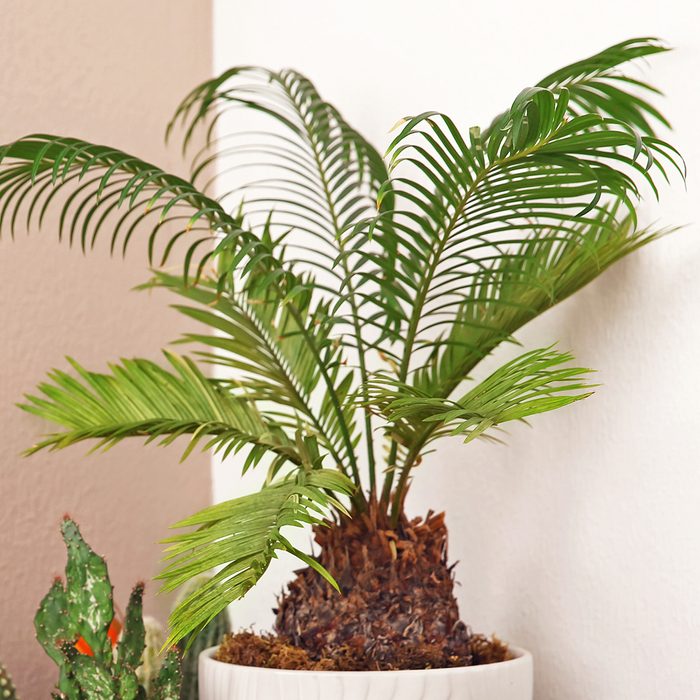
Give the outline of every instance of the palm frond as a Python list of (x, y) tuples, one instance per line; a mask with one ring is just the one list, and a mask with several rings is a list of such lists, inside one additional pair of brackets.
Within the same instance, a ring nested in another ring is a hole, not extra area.
[[(234, 209), (242, 208), (251, 229), (259, 235), (272, 224), (284, 237), (285, 248), (291, 252), (290, 262), (312, 270), (328, 281), (324, 291), (335, 299), (360, 306), (355, 280), (350, 273), (354, 258), (352, 245), (366, 243), (366, 237), (354, 224), (375, 214), (379, 190), (389, 177), (384, 160), (369, 142), (345, 121), (337, 109), (323, 98), (309, 79), (294, 70), (272, 71), (261, 67), (242, 66), (229, 69), (219, 76), (198, 86), (180, 105), (168, 129), (170, 135), (178, 124), (184, 128), (183, 148), (187, 148), (198, 125), (207, 125), (206, 146), (195, 155), (192, 167), (193, 182), (201, 181), (213, 162), (217, 163), (216, 174), (202, 185), (206, 192), (225, 177), (228, 187), (218, 198)], [(224, 118), (243, 109), (259, 116), (254, 130), (224, 131)]]
[(345, 512), (339, 497), (352, 495), (356, 486), (336, 470), (322, 470), (300, 471), (284, 480), (266, 486), (259, 492), (215, 505), (197, 513), (174, 526), (188, 530), (168, 539), (167, 566), (158, 577), (164, 581), (163, 590), (174, 590), (188, 580), (216, 568), (218, 572), (184, 600), (171, 614), (169, 644), (174, 644), (185, 637), (200, 630), (230, 603), (242, 597), (263, 575), (279, 551), (287, 551), (314, 568), (337, 588), (335, 582), (319, 563), (293, 546), (281, 532), (283, 528), (324, 524), (332, 509)]
[(56, 370), (49, 374), (50, 381), (39, 385), (40, 396), (29, 395), (21, 408), (63, 427), (64, 431), (52, 434), (28, 450), (30, 454), (45, 448), (60, 449), (85, 440), (98, 440), (95, 449), (108, 448), (128, 437), (142, 437), (166, 446), (182, 435), (191, 437), (183, 458), (204, 440), (203, 449), (213, 448), (224, 455), (249, 447), (248, 462), (256, 462), (265, 454), (274, 454), (278, 460), (301, 464), (303, 460), (294, 444), (279, 425), (263, 416), (248, 397), (233, 395), (202, 374), (191, 360), (166, 352), (170, 371), (149, 360), (138, 359), (126, 360), (110, 366), (111, 374), (89, 372), (76, 362), (70, 361), (76, 374)]
[[(381, 213), (369, 226), (374, 239), (391, 255), (377, 256), (368, 251), (368, 263), (380, 268), (376, 279), (383, 291), (374, 298), (379, 317), (400, 319), (396, 380), (424, 391), (431, 382), (435, 398), (447, 398), (473, 365), (522, 324), (551, 306), (554, 300), (545, 290), (565, 295), (650, 237), (636, 231), (634, 204), (641, 194), (640, 182), (656, 192), (657, 178), (667, 179), (670, 170), (684, 175), (682, 160), (670, 144), (635, 130), (635, 124), (609, 117), (611, 107), (599, 104), (593, 112), (576, 115), (576, 96), (561, 81), (581, 73), (578, 67), (549, 80), (555, 87), (538, 86), (524, 90), (485, 133), (474, 127), (464, 137), (449, 116), (429, 112), (407, 119), (389, 148), (392, 181), (385, 186), (397, 203), (389, 227), (384, 228)], [(567, 262), (574, 272), (558, 285), (551, 271), (562, 273)], [(394, 475), (390, 470), (382, 492), (388, 497)], [(392, 466), (399, 444), (395, 441), (388, 458)], [(616, 93), (612, 101), (629, 102), (624, 93)], [(581, 261), (568, 254), (593, 252)], [(608, 55), (607, 64), (616, 65)]]
[[(178, 123), (185, 127), (184, 148), (188, 146), (197, 127), (203, 123), (208, 124), (206, 145), (195, 157), (192, 171), (193, 181), (200, 179), (215, 159), (220, 174), (235, 170), (263, 169), (266, 174), (261, 180), (235, 175), (240, 186), (221, 195), (223, 200), (233, 197), (237, 206), (243, 200), (250, 216), (258, 209), (263, 210), (256, 226), (264, 227), (270, 210), (275, 209), (277, 226), (313, 236), (315, 248), (321, 247), (333, 259), (343, 244), (341, 234), (358, 221), (375, 211), (378, 190), (388, 178), (386, 166), (381, 156), (369, 142), (345, 121), (337, 109), (323, 98), (309, 79), (294, 70), (273, 71), (259, 67), (239, 66), (228, 70), (218, 77), (199, 85), (180, 105), (168, 129), (170, 134)], [(224, 115), (242, 107), (262, 116), (265, 129), (227, 133), (216, 136)], [(328, 261), (322, 260), (321, 270), (328, 272)], [(203, 189), (211, 187), (215, 180), (209, 180)], [(309, 261), (309, 253), (304, 253), (304, 260)]]
[(415, 387), (400, 383), (388, 376), (377, 378), (373, 383), (373, 404), (379, 406), (386, 417), (392, 424), (392, 430), (405, 445), (410, 445), (415, 455), (426, 443), (447, 435), (465, 436), (465, 443), (481, 436), (492, 427), (514, 420), (522, 420), (531, 415), (557, 409), (589, 396), (592, 386), (586, 382), (585, 375), (593, 370), (559, 366), (574, 359), (572, 355), (545, 348), (530, 351), (503, 365), (459, 399), (451, 400), (418, 391)]
[(391, 233), (376, 238), (397, 248), (398, 265), (385, 271), (395, 299), (403, 300), (407, 358), (422, 346), (421, 336), (452, 318), (445, 305), (450, 300), (455, 310), (461, 301), (465, 277), (476, 274), (489, 260), (508, 254), (507, 247), (519, 243), (528, 235), (554, 230), (563, 237), (589, 224), (595, 225), (609, 201), (620, 203), (631, 213), (633, 200), (640, 192), (632, 175), (637, 175), (654, 187), (653, 172), (664, 177), (670, 155), (656, 140), (636, 134), (627, 126), (593, 114), (567, 119), (568, 94), (564, 91), (557, 96), (541, 87), (521, 95), (499, 128), (485, 141), (473, 130), (469, 142), (463, 140), (451, 119), (443, 115), (425, 114), (410, 120), (390, 147), (396, 195), (405, 208), (395, 212)]
[(334, 324), (326, 303), (314, 303), (307, 284), (293, 296), (294, 314), (288, 303), (282, 303), (268, 286), (256, 293), (250, 289), (246, 292), (229, 291), (221, 293), (217, 280), (204, 277), (195, 285), (185, 283), (181, 277), (158, 273), (151, 284), (167, 288), (187, 300), (190, 304), (174, 306), (179, 311), (215, 332), (209, 333), (188, 333), (183, 340), (204, 345), (208, 350), (198, 353), (204, 360), (236, 372), (231, 386), (242, 388), (249, 399), (274, 408), (276, 419), (290, 429), (303, 425), (305, 432), (313, 432), (341, 470), (352, 461), (341, 425), (324, 385), (320, 388), (321, 377), (314, 348), (319, 350), (340, 404), (344, 424), (350, 432), (351, 444), (356, 444), (355, 407), (350, 391), (354, 384), (354, 372), (344, 368), (340, 346), (331, 335)]
[[(592, 387), (584, 378), (591, 370), (558, 366), (573, 359), (569, 353), (560, 353), (546, 348), (529, 352), (502, 366), (465, 395), (455, 401), (418, 392), (415, 388), (389, 377), (379, 377), (373, 384), (373, 403), (379, 407), (391, 423), (390, 430), (394, 445), (401, 445), (402, 464), (393, 470), (399, 474), (392, 505), (392, 521), (402, 512), (408, 489), (411, 471), (420, 458), (420, 453), (428, 442), (449, 435), (465, 436), (465, 443), (479, 437), (493, 438), (486, 431), (500, 424), (513, 420), (522, 420), (531, 415), (557, 409), (590, 396)], [(394, 471), (386, 483), (393, 483)], [(400, 449), (392, 448), (396, 457)]]
[(513, 334), (526, 323), (567, 298), (593, 280), (617, 261), (676, 229), (637, 228), (633, 214), (628, 212), (621, 218), (619, 204), (601, 208), (587, 222), (573, 226), (565, 232), (554, 229), (533, 233), (485, 264), (465, 285), (464, 297), (459, 306), (453, 323), (446, 334), (435, 341), (434, 350), (426, 363), (413, 373), (412, 382), (418, 390), (444, 397), (449, 396), (480, 361), (502, 342), (513, 340)]
[[(376, 289), (369, 274), (359, 274), (365, 259), (356, 249), (366, 249), (368, 242), (364, 230), (357, 223), (375, 214), (379, 190), (389, 178), (384, 160), (369, 142), (345, 121), (337, 109), (323, 98), (309, 79), (294, 70), (273, 71), (243, 65), (233, 68), (196, 88), (181, 104), (169, 128), (169, 133), (177, 122), (185, 126), (184, 149), (188, 145), (197, 126), (208, 121), (207, 144), (193, 162), (193, 180), (198, 181), (216, 159), (218, 176), (236, 180), (237, 185), (222, 195), (222, 202), (234, 198), (236, 205), (243, 202), (247, 220), (255, 233), (270, 226), (270, 211), (276, 229), (282, 231), (294, 264), (317, 274), (324, 285), (316, 284), (316, 290), (333, 300), (332, 316), (337, 324), (347, 324), (362, 385), (367, 381), (366, 355), (369, 347), (367, 316), (361, 311)], [(242, 107), (263, 117), (260, 129), (223, 134), (218, 138), (213, 137), (224, 115)], [(365, 415), (365, 438), (371, 479), (373, 489), (375, 464), (370, 416)], [(392, 196), (384, 194), (384, 206), (390, 208)], [(205, 191), (216, 182), (216, 176), (205, 184)], [(340, 342), (347, 344), (345, 337), (339, 333)], [(254, 178), (260, 170), (265, 176)]]
[[(195, 261), (200, 269), (212, 257), (216, 236), (226, 235), (229, 242), (238, 237), (242, 243), (250, 240), (249, 232), (242, 230), (239, 218), (229, 215), (218, 202), (199, 192), (191, 183), (118, 149), (67, 137), (35, 134), (0, 147), (0, 230), (7, 221), (13, 236), (19, 220), (23, 218), (28, 230), (34, 225), (41, 226), (48, 211), (55, 208), (59, 215), (58, 235), (72, 243), (79, 241), (83, 250), (92, 249), (101, 233), (108, 237), (111, 251), (126, 250), (137, 231), (143, 230), (148, 236), (148, 253), (150, 264), (165, 265), (179, 241), (184, 242), (185, 275)], [(157, 240), (161, 238), (166, 241), (157, 251)]]

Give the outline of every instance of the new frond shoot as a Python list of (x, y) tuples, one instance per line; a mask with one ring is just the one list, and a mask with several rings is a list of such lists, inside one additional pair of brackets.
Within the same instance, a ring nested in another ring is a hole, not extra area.
[(166, 288), (178, 299), (174, 307), (200, 327), (180, 340), (192, 349), (188, 357), (166, 352), (165, 361), (125, 360), (98, 374), (71, 360), (69, 371), (55, 370), (22, 407), (60, 427), (28, 451), (62, 448), (86, 440), (103, 449), (131, 436), (166, 445), (183, 439), (185, 455), (198, 446), (232, 459), (239, 453), (241, 469), (267, 468), (264, 488), (208, 509), (177, 524), (183, 530), (169, 540), (163, 586), (169, 590), (213, 569), (217, 573), (181, 603), (172, 617), (171, 644), (202, 630), (226, 605), (246, 594), (281, 551), (297, 557), (333, 582), (316, 558), (295, 548), (285, 534), (291, 527), (331, 525), (337, 517), (373, 515), (398, 528), (413, 472), (427, 448), (441, 438), (490, 439), (497, 427), (566, 406), (591, 394), (587, 370), (571, 366), (572, 356), (552, 346), (523, 352), (477, 383), (478, 364), (504, 343), (512, 343), (521, 327), (586, 285), (616, 262), (667, 232), (640, 226), (634, 209), (642, 195), (658, 196), (660, 183), (685, 174), (678, 151), (655, 132), (669, 125), (652, 101), (659, 91), (628, 73), (628, 63), (666, 50), (656, 38), (629, 40), (557, 71), (521, 91), (491, 124), (464, 129), (448, 115), (430, 112), (403, 118), (384, 157), (298, 72), (238, 66), (195, 88), (181, 105), (167, 132), (183, 134), (183, 151), (193, 155), (191, 178), (178, 177), (117, 149), (59, 136), (32, 135), (0, 148), (0, 226), (11, 233), (23, 223), (32, 230), (55, 215), (59, 235), (90, 250), (105, 236), (112, 251), (124, 251), (139, 237), (145, 241), (152, 277), (145, 286)]

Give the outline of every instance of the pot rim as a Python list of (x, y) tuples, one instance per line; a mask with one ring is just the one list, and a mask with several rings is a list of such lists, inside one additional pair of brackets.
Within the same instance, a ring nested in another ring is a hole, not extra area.
[(424, 674), (439, 674), (448, 675), (470, 673), (474, 675), (501, 672), (520, 666), (532, 664), (532, 654), (524, 648), (509, 645), (509, 650), (514, 654), (513, 658), (500, 662), (471, 666), (451, 667), (431, 669), (419, 669), (376, 671), (326, 671), (281, 669), (239, 665), (217, 660), (213, 656), (218, 648), (217, 645), (201, 651), (200, 661), (229, 667), (233, 670), (240, 670), (248, 673), (259, 672), (274, 675), (318, 674), (324, 677), (351, 677), (402, 676)]

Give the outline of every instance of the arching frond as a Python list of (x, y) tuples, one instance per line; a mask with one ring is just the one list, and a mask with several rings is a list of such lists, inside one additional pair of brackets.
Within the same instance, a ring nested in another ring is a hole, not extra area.
[(282, 528), (324, 524), (332, 509), (345, 512), (339, 497), (352, 495), (356, 488), (352, 482), (335, 470), (300, 471), (284, 480), (264, 487), (261, 491), (210, 507), (174, 525), (188, 530), (165, 541), (171, 544), (166, 551), (168, 564), (159, 576), (164, 582), (164, 590), (174, 590), (188, 580), (217, 568), (217, 573), (183, 601), (171, 614), (169, 643), (174, 644), (188, 635), (199, 632), (217, 614), (232, 602), (242, 597), (263, 575), (279, 551), (287, 551), (315, 569), (337, 588), (337, 584), (319, 563), (293, 546), (282, 533)]
[(132, 359), (110, 366), (111, 374), (89, 372), (74, 361), (70, 362), (76, 374), (55, 370), (49, 376), (51, 381), (38, 386), (40, 394), (27, 396), (23, 409), (63, 427), (63, 431), (50, 435), (27, 451), (32, 453), (45, 448), (58, 449), (87, 440), (97, 440), (95, 449), (108, 448), (128, 437), (142, 437), (166, 446), (182, 435), (191, 437), (183, 458), (203, 440), (203, 447), (222, 451), (223, 455), (249, 447), (248, 460), (255, 462), (268, 452), (280, 460), (299, 464), (303, 462), (294, 444), (277, 424), (264, 417), (248, 397), (233, 395), (202, 374), (191, 360), (166, 352), (170, 371), (149, 360)]
[[(207, 124), (207, 143), (193, 161), (193, 182), (201, 181), (215, 160), (217, 173), (203, 184), (205, 191), (225, 178), (225, 191), (219, 195), (221, 201), (236, 209), (242, 205), (251, 229), (259, 234), (272, 223), (276, 230), (282, 232), (293, 262), (314, 270), (326, 281), (326, 294), (352, 304), (348, 314), (357, 314), (362, 302), (350, 272), (354, 261), (353, 247), (367, 242), (364, 233), (354, 225), (376, 213), (378, 191), (389, 178), (384, 161), (372, 145), (345, 121), (337, 109), (323, 98), (309, 79), (294, 70), (273, 71), (259, 67), (241, 66), (227, 70), (222, 75), (199, 86), (180, 105), (169, 127), (170, 134), (178, 123), (184, 127), (184, 148), (189, 144), (198, 125)], [(227, 126), (242, 108), (256, 115), (255, 130)]]
[[(250, 240), (249, 233), (241, 229), (239, 219), (228, 214), (219, 203), (198, 191), (192, 184), (153, 165), (117, 149), (67, 137), (34, 134), (0, 147), (0, 230), (8, 226), (12, 234), (22, 218), (27, 228), (40, 227), (49, 211), (54, 210), (59, 213), (58, 235), (72, 243), (79, 242), (83, 250), (91, 249), (102, 234), (109, 239), (110, 251), (125, 251), (137, 232), (147, 233), (149, 262), (160, 266), (165, 265), (179, 240), (183, 243), (186, 275), (194, 261), (201, 267), (213, 255), (215, 235), (225, 235), (230, 243), (238, 236), (242, 243)], [(164, 244), (158, 248), (157, 241), (164, 238)]]
[(454, 322), (444, 337), (437, 339), (429, 360), (413, 374), (412, 381), (418, 390), (448, 397), (480, 361), (502, 342), (512, 340), (513, 334), (526, 323), (579, 290), (619, 260), (675, 229), (638, 228), (631, 212), (620, 217), (620, 206), (601, 207), (588, 221), (563, 232), (553, 229), (531, 234), (499, 256), (487, 262), (469, 281), (464, 290), (465, 297), (458, 307)]
[(654, 136), (653, 122), (669, 128), (669, 122), (648, 100), (641, 96), (645, 94), (659, 95), (659, 91), (647, 83), (621, 72), (619, 67), (632, 61), (668, 51), (667, 47), (657, 38), (643, 37), (630, 39), (607, 48), (589, 57), (554, 71), (539, 82), (538, 86), (553, 90), (566, 89), (569, 93), (568, 113), (574, 116), (589, 113), (596, 113), (630, 125), (646, 136)]
[(639, 192), (634, 174), (654, 188), (654, 174), (664, 177), (666, 166), (676, 167), (667, 147), (651, 138), (638, 136), (629, 126), (594, 115), (567, 119), (568, 94), (564, 90), (557, 95), (542, 88), (523, 93), (485, 141), (475, 130), (465, 142), (452, 120), (443, 115), (427, 114), (409, 120), (390, 148), (394, 173), (394, 190), (402, 208), (395, 212), (390, 234), (378, 233), (380, 242), (396, 247), (396, 267), (386, 269), (382, 278), (391, 289), (384, 297), (398, 299), (404, 312), (405, 359), (426, 345), (437, 331), (450, 323), (463, 297), (464, 281), (498, 258), (509, 254), (508, 246), (519, 245), (526, 237), (554, 230), (561, 237), (573, 236), (585, 226), (596, 225), (611, 200), (632, 212), (632, 202)]
[[(394, 362), (397, 381), (436, 398), (448, 398), (470, 369), (499, 343), (509, 338), (517, 328), (596, 276), (610, 264), (655, 236), (636, 231), (634, 204), (644, 185), (656, 193), (656, 182), (674, 171), (684, 175), (682, 161), (673, 147), (653, 136), (635, 130), (636, 120), (646, 109), (625, 92), (610, 93), (586, 114), (575, 114), (584, 80), (607, 81), (611, 73), (593, 66), (607, 65), (609, 69), (635, 56), (633, 43), (583, 63), (544, 80), (553, 87), (538, 86), (524, 90), (485, 133), (475, 128), (463, 136), (453, 121), (443, 114), (427, 113), (408, 119), (388, 150), (393, 180), (386, 185), (397, 202), (390, 225), (385, 231), (381, 213), (369, 227), (377, 243), (393, 254), (379, 257), (368, 251), (367, 261), (381, 270), (377, 278), (383, 292), (375, 297), (378, 318), (400, 318), (399, 360)], [(630, 122), (611, 117), (617, 107), (638, 110)], [(391, 470), (383, 488), (386, 497), (393, 484)], [(388, 459), (393, 466), (399, 444), (395, 441)]]
[(457, 400), (451, 400), (420, 393), (415, 387), (397, 382), (389, 377), (378, 377), (373, 384), (373, 401), (393, 424), (392, 429), (404, 443), (414, 450), (414, 456), (428, 442), (447, 435), (465, 436), (465, 443), (481, 436), (492, 427), (512, 420), (522, 420), (531, 415), (557, 409), (589, 396), (591, 387), (584, 377), (593, 370), (560, 366), (573, 360), (573, 355), (545, 348), (528, 352), (503, 365)]
[(422, 394), (412, 387), (386, 377), (380, 378), (373, 384), (374, 400), (392, 423), (391, 430), (395, 440), (403, 445), (403, 463), (398, 471), (399, 476), (394, 498), (394, 513), (401, 511), (407, 492), (411, 471), (419, 457), (421, 451), (428, 442), (448, 435), (465, 437), (465, 443), (479, 437), (489, 437), (487, 431), (493, 427), (514, 420), (522, 420), (532, 415), (560, 408), (590, 396), (592, 385), (587, 383), (586, 376), (591, 370), (573, 367), (559, 367), (574, 358), (568, 353), (560, 353), (546, 348), (528, 352), (502, 366), (460, 398), (452, 401), (429, 394)]
[[(309, 79), (294, 70), (273, 71), (259, 67), (241, 66), (227, 70), (222, 75), (199, 86), (183, 101), (169, 127), (169, 134), (178, 123), (185, 127), (184, 148), (188, 145), (198, 125), (208, 123), (206, 147), (197, 154), (193, 163), (193, 182), (204, 176), (215, 158), (218, 171), (238, 185), (221, 196), (225, 202), (231, 196), (237, 206), (243, 200), (250, 215), (261, 209), (256, 226), (264, 227), (270, 210), (275, 210), (275, 224), (292, 232), (290, 247), (302, 243), (297, 234), (305, 234), (307, 251), (302, 257), (307, 262), (318, 248), (333, 259), (344, 244), (340, 235), (357, 222), (375, 211), (378, 190), (389, 179), (385, 163), (373, 146), (345, 121), (337, 109), (323, 98)], [(242, 107), (261, 116), (257, 130), (225, 132), (221, 125), (223, 117)], [(231, 170), (263, 171), (262, 177), (229, 174)], [(320, 261), (321, 270), (328, 272), (328, 259)], [(205, 185), (206, 190), (214, 181), (210, 180)]]
[[(295, 263), (318, 274), (323, 286), (316, 288), (333, 301), (332, 313), (336, 323), (347, 324), (362, 386), (367, 382), (366, 356), (372, 329), (361, 309), (377, 290), (370, 274), (358, 274), (364, 259), (356, 249), (366, 249), (369, 242), (358, 222), (375, 214), (379, 189), (389, 179), (385, 163), (374, 147), (346, 122), (335, 107), (323, 99), (311, 81), (294, 70), (271, 71), (266, 69), (245, 66), (232, 68), (213, 80), (203, 83), (188, 96), (177, 111), (169, 130), (178, 122), (185, 126), (184, 147), (188, 144), (197, 126), (209, 119), (207, 146), (194, 160), (193, 179), (202, 178), (215, 158), (218, 173), (236, 184), (222, 195), (222, 201), (244, 202), (247, 220), (257, 233), (273, 222), (277, 230), (284, 232), (285, 245)], [(224, 116), (242, 107), (261, 116), (253, 130), (225, 133), (221, 126)], [(375, 468), (371, 422), (368, 414), (365, 418), (365, 435), (372, 488), (374, 484)], [(384, 196), (386, 207), (391, 205), (391, 193)], [(339, 341), (347, 342), (341, 333)]]

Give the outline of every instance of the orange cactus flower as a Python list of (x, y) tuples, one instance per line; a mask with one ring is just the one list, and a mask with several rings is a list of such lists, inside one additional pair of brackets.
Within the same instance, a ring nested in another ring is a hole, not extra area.
[[(116, 645), (121, 632), (122, 626), (118, 619), (115, 617), (112, 621), (108, 629), (107, 635), (111, 642), (113, 649)], [(93, 651), (83, 637), (80, 637), (75, 645), (76, 650), (83, 655), (94, 656)]]

